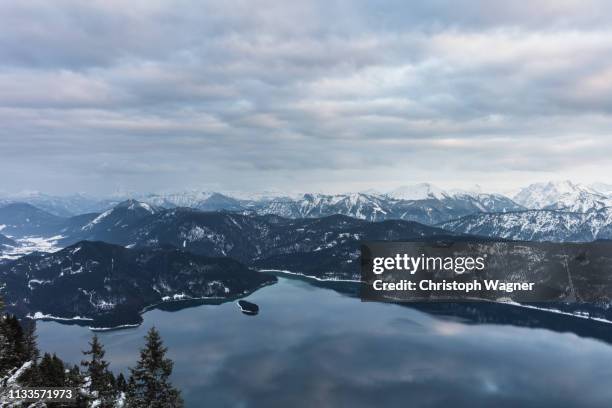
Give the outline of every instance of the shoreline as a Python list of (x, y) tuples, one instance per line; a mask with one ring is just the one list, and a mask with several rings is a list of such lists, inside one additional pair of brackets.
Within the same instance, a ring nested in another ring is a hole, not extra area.
[(32, 320), (50, 321), (62, 324), (72, 323), (72, 324), (85, 327), (94, 332), (100, 332), (115, 331), (139, 327), (144, 321), (142, 316), (149, 311), (157, 309), (162, 310), (160, 306), (184, 303), (190, 304), (180, 308), (178, 310), (189, 307), (194, 305), (198, 306), (205, 305), (220, 305), (226, 303), (233, 302), (249, 296), (262, 288), (276, 284), (278, 282), (269, 282), (258, 286), (251, 291), (230, 297), (201, 297), (193, 298), (171, 299), (146, 306), (138, 312), (139, 322), (135, 323), (131, 322), (121, 323), (117, 325), (103, 326), (92, 326), (88, 325), (96, 320), (92, 318), (78, 316), (78, 318), (66, 318), (42, 314), (41, 312), (35, 312), (33, 316), (29, 314), (25, 317)]

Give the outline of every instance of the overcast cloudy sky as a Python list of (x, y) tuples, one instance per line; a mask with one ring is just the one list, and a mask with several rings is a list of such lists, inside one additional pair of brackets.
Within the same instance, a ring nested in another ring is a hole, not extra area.
[(321, 191), (343, 191), (376, 188), (382, 190), (426, 180), (445, 187), (465, 187), (476, 183), (499, 191), (535, 181), (567, 178), (584, 182), (612, 180), (612, 2), (558, 0), (521, 2), (493, 1), (228, 1), (40, 1), (0, 1), (0, 191), (40, 190), (48, 193), (179, 190), (183, 189)]

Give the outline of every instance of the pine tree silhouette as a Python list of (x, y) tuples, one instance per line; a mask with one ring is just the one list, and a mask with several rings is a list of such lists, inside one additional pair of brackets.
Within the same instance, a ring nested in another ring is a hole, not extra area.
[(127, 406), (135, 408), (176, 408), (183, 407), (183, 403), (179, 391), (174, 388), (168, 379), (172, 373), (173, 361), (166, 357), (167, 348), (163, 346), (163, 342), (158, 331), (153, 326), (145, 337), (146, 342), (145, 346), (140, 353), (140, 358), (135, 368), (130, 369), (131, 373), (130, 383), (128, 387), (128, 391)]
[(123, 392), (127, 392), (128, 388), (128, 385), (124, 375), (122, 374), (124, 373), (120, 373), (117, 378), (116, 383), (116, 387), (118, 391)]
[(8, 327), (6, 321), (6, 317), (4, 314), (4, 303), (1, 297), (0, 300), (0, 377), (4, 376), (11, 367), (12, 369), (11, 362), (12, 358), (10, 354), (12, 351), (11, 339), (9, 335)]
[(105, 351), (97, 336), (98, 335), (94, 335), (90, 344), (90, 349), (82, 353), (90, 358), (82, 361), (81, 364), (84, 368), (85, 374), (89, 379), (89, 390), (92, 398), (99, 399), (100, 403), (99, 407), (112, 407), (114, 404), (115, 391), (114, 386), (114, 377), (108, 369), (109, 363), (104, 360)]
[(40, 375), (41, 386), (50, 387), (61, 387), (65, 386), (66, 382), (64, 366), (63, 362), (54, 354), (45, 353), (38, 367)]
[(23, 331), (24, 335), (24, 356), (26, 361), (36, 361), (39, 359), (40, 353), (37, 346), (36, 323), (34, 320), (30, 320), (24, 327)]

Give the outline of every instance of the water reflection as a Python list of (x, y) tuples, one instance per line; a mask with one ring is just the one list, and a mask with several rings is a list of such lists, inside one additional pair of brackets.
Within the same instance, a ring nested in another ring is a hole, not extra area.
[[(467, 324), (459, 319), (443, 319), (416, 309), (390, 304), (362, 303), (357, 299), (298, 280), (280, 279), (279, 283), (256, 292), (248, 298), (262, 308), (258, 316), (244, 316), (233, 303), (216, 306), (204, 306), (173, 312), (158, 310), (147, 312), (142, 327), (100, 334), (113, 367), (119, 371), (134, 363), (145, 332), (153, 324), (160, 330), (175, 362), (174, 382), (182, 389), (188, 406), (241, 407), (303, 407), (440, 406), (467, 407), (482, 406), (533, 407), (552, 406), (609, 407), (612, 400), (612, 347), (605, 343), (573, 334), (505, 325)], [(61, 357), (77, 362), (82, 358), (78, 349), (84, 349), (91, 334), (85, 328), (45, 322), (39, 324), (39, 337), (42, 350), (56, 350)]]

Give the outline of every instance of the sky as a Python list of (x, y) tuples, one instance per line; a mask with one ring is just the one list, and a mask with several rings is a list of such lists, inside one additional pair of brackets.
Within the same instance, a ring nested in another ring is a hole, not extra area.
[(426, 181), (448, 188), (467, 188), (475, 183), (497, 192), (548, 179), (571, 179), (578, 182), (612, 182), (612, 4), (607, 1), (532, 0), (528, 3), (500, 1), (239, 1), (166, 1), (148, 0), (38, 1), (0, 1), (0, 190), (7, 192), (34, 190), (52, 194), (178, 191), (188, 189), (246, 191), (309, 191), (334, 192), (373, 189), (384, 191), (403, 185)]

